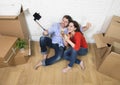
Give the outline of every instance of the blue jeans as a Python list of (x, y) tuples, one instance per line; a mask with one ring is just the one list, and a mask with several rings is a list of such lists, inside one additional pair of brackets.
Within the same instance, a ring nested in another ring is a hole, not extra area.
[(80, 60), (78, 59), (77, 58), (78, 55), (82, 55), (80, 56), (87, 54), (88, 53), (88, 49), (87, 48), (83, 48), (81, 47), (78, 51), (74, 50), (75, 49), (71, 47), (67, 49), (64, 53), (63, 58), (71, 62), (67, 65), (70, 67), (72, 67), (74, 63), (80, 64)]
[(60, 48), (58, 44), (53, 44), (51, 38), (47, 37), (41, 37), (40, 40), (41, 53), (44, 54), (48, 53), (47, 52), (47, 47), (52, 48), (55, 50), (55, 55), (51, 56), (53, 57), (48, 58), (41, 62), (43, 62), (43, 65), (48, 66), (46, 65), (50, 65), (58, 61), (62, 58), (64, 50), (64, 47), (60, 46)]

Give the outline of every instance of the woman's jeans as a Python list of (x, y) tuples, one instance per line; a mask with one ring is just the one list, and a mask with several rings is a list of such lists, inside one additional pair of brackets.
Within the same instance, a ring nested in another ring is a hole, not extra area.
[(42, 64), (46, 66), (49, 65), (50, 65), (58, 61), (62, 58), (64, 50), (64, 47), (60, 46), (60, 48), (58, 44), (53, 44), (51, 38), (47, 37), (42, 37), (41, 36), (40, 40), (39, 44), (40, 42), (41, 52), (43, 54), (47, 54), (48, 49), (47, 48), (47, 47), (52, 48), (55, 50), (55, 55), (53, 55), (53, 56), (42, 61)]
[(86, 48), (82, 48), (81, 46), (80, 50), (76, 51), (77, 50), (73, 50), (75, 49), (71, 47), (67, 49), (64, 53), (63, 58), (71, 62), (67, 65), (70, 67), (72, 67), (74, 63), (80, 64), (80, 60), (78, 59), (77, 58), (78, 55), (82, 55), (80, 56), (87, 54), (88, 53), (88, 49)]

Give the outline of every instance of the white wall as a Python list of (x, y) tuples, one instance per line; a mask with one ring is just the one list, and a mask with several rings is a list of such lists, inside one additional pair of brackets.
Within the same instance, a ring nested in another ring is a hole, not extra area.
[[(38, 41), (40, 36), (42, 35), (42, 31), (40, 27), (33, 21), (33, 16), (32, 16), (35, 12), (39, 12), (40, 13), (42, 17), (39, 21), (46, 29), (50, 27), (54, 22), (60, 22), (62, 17), (67, 14), (70, 15), (81, 24), (83, 25), (88, 21), (92, 23), (92, 27), (84, 33), (86, 38), (87, 38), (87, 41), (92, 43), (93, 41), (94, 43), (93, 34), (101, 32), (105, 32), (106, 29), (112, 16), (112, 15), (116, 15), (120, 16), (120, 0), (5, 0), (1, 2), (0, 3), (0, 8), (3, 7), (2, 11), (1, 13), (1, 9), (0, 10), (0, 14), (3, 14), (4, 5), (9, 4), (15, 4), (15, 6), (19, 7), (18, 4), (22, 4), (25, 11), (27, 8), (28, 8), (28, 11), (26, 11), (25, 12), (26, 16), (27, 24), (29, 28), (31, 35), (32, 40), (37, 41)], [(16, 10), (18, 10), (17, 7)], [(7, 11), (9, 10), (4, 10)], [(13, 8), (12, 10), (14, 10)], [(9, 14), (8, 12), (7, 14)]]

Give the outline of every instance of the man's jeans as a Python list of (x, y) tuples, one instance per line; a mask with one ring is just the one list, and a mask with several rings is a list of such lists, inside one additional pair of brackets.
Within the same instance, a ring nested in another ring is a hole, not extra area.
[(78, 55), (84, 55), (88, 53), (88, 49), (86, 48), (82, 48), (81, 46), (80, 50), (76, 51), (77, 50), (73, 50), (75, 49), (71, 47), (67, 49), (64, 53), (63, 58), (71, 62), (67, 65), (70, 67), (72, 67), (74, 63), (80, 64), (80, 60), (78, 59), (77, 58)]
[(53, 57), (48, 58), (43, 61), (43, 65), (48, 66), (46, 65), (50, 65), (58, 61), (62, 58), (64, 50), (64, 47), (60, 46), (60, 48), (58, 44), (53, 44), (51, 38), (47, 37), (44, 37), (44, 36), (40, 38), (40, 42), (38, 43), (40, 43), (41, 51), (42, 54), (47, 54), (48, 49), (47, 48), (47, 47), (52, 48), (54, 49), (55, 53), (55, 55), (51, 56)]

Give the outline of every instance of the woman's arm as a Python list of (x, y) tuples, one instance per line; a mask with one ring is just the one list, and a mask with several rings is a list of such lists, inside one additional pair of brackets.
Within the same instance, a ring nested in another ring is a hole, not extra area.
[(87, 22), (86, 26), (83, 26), (81, 30), (83, 32), (87, 31), (91, 26), (91, 23), (89, 22)]

